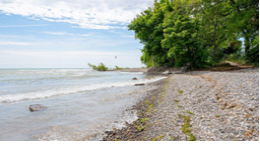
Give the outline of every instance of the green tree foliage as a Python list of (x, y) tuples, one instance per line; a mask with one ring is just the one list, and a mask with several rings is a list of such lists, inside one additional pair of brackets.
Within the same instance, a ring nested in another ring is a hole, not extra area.
[(232, 33), (236, 33), (244, 39), (245, 46), (245, 50), (246, 54), (249, 58), (250, 60), (250, 49), (254, 49), (253, 42), (257, 38), (259, 42), (259, 36), (258, 38), (259, 32), (259, 1), (257, 0), (229, 0), (229, 4), (231, 8), (229, 25), (228, 30)]
[(256, 37), (252, 42), (252, 48), (248, 50), (247, 57), (248, 61), (251, 63), (256, 64), (254, 65), (259, 66), (259, 37)]
[(162, 38), (163, 40), (163, 30), (162, 23), (164, 18), (164, 14), (161, 7), (161, 4), (156, 1), (155, 1), (154, 5), (154, 9), (150, 8), (146, 10), (136, 17), (129, 26), (129, 30), (134, 30), (135, 32), (135, 37), (141, 40), (141, 43), (143, 43), (144, 47), (142, 51), (143, 52), (143, 56), (141, 58), (142, 61), (149, 67), (156, 65), (161, 65), (166, 64), (170, 61), (167, 58), (166, 50), (162, 48), (161, 43)]
[(88, 63), (89, 67), (90, 67), (94, 70), (101, 71), (106, 71), (108, 68), (102, 63), (101, 62), (98, 66), (90, 64), (91, 63)]
[(230, 7), (228, 7), (227, 1), (219, 0), (202, 0), (200, 5), (201, 19), (201, 26), (202, 28), (201, 33), (202, 39), (206, 40), (206, 45), (208, 46), (210, 54), (213, 60), (215, 61), (223, 57), (223, 50), (225, 49), (221, 49), (221, 45), (222, 46), (226, 47), (226, 40), (228, 40), (228, 37), (226, 32), (226, 28), (227, 24), (226, 22), (228, 18), (227, 15), (230, 9)]
[(177, 0), (172, 3), (173, 4), (172, 8), (173, 8), (171, 12), (166, 13), (163, 25), (164, 29), (164, 39), (161, 41), (162, 47), (168, 49), (168, 53), (167, 54), (169, 58), (174, 58), (175, 62), (175, 66), (181, 66), (189, 64), (194, 67), (198, 68), (203, 67), (207, 64), (208, 58), (207, 52), (205, 47), (203, 46), (203, 42), (198, 35), (200, 27), (199, 28), (197, 16), (191, 16), (192, 11), (196, 9), (196, 1), (177, 1)]
[(181, 0), (155, 0), (153, 8), (149, 8), (136, 17), (128, 26), (129, 30), (135, 31), (135, 36), (144, 46), (141, 59), (148, 67), (157, 66), (183, 66), (188, 64), (195, 68), (205, 67), (218, 61), (227, 56), (241, 51), (241, 38), (244, 38), (245, 46), (244, 48), (247, 55), (247, 59), (252, 63), (256, 62), (259, 55), (259, 50), (257, 49), (259, 42), (258, 19), (258, 8), (259, 2), (254, 0)]

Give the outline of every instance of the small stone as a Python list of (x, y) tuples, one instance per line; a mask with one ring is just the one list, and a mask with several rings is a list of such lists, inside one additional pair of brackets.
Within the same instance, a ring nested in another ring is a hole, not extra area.
[(251, 136), (253, 132), (252, 131), (248, 131), (244, 133), (244, 136), (249, 137), (247, 136)]
[(239, 105), (236, 105), (238, 104), (233, 103), (227, 108), (230, 109), (231, 109)]
[(220, 109), (224, 110), (227, 106), (228, 105), (226, 101), (223, 105), (224, 106)]

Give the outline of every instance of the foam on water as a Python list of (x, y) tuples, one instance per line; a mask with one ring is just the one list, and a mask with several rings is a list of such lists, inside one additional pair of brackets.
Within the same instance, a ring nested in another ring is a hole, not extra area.
[(165, 78), (167, 77), (153, 77), (155, 78), (148, 79), (134, 80), (123, 82), (104, 83), (95, 84), (83, 86), (79, 86), (69, 87), (59, 88), (42, 91), (38, 91), (26, 93), (24, 93), (18, 94), (20, 93), (14, 94), (0, 95), (0, 102), (4, 103), (13, 102), (24, 100), (38, 99), (51, 97), (54, 96), (70, 94), (76, 93), (93, 90), (105, 88), (114, 87), (120, 87), (133, 85), (141, 83), (149, 83), (154, 82)]

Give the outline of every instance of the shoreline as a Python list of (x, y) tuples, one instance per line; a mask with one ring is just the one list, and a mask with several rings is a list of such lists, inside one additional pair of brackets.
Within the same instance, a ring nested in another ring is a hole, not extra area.
[[(144, 118), (150, 117), (149, 116), (149, 114), (147, 114), (147, 110), (149, 107), (149, 103), (148, 105), (146, 100), (152, 99), (151, 98), (151, 96), (158, 96), (163, 93), (161, 89), (161, 88), (166, 82), (168, 78), (167, 76), (167, 78), (154, 82), (147, 84), (149, 85), (156, 86), (156, 88), (147, 92), (146, 94), (136, 105), (132, 106), (131, 110), (136, 110), (138, 119), (134, 121), (134, 122), (130, 124), (126, 122), (126, 127), (124, 127), (121, 129), (115, 129), (112, 131), (107, 131), (105, 132), (106, 136), (104, 137), (103, 137), (102, 141), (113, 141), (122, 140), (117, 138), (123, 138), (128, 140), (130, 139), (127, 139), (129, 137), (134, 140), (134, 139), (138, 137), (139, 133), (139, 131), (136, 131), (136, 126), (141, 126), (145, 124), (139, 122)], [(154, 97), (153, 98), (150, 103), (152, 103), (156, 104), (156, 101), (161, 98)], [(131, 130), (131, 134), (126, 134), (124, 133), (129, 133), (130, 129)], [(127, 138), (126, 137), (125, 135), (127, 135)]]
[(106, 71), (111, 71), (124, 72), (141, 72), (146, 73), (148, 70), (148, 68), (125, 68), (121, 69), (110, 69)]
[(253, 69), (246, 69), (233, 71), (223, 72), (195, 71), (176, 75), (170, 75), (165, 79), (157, 82), (157, 89), (147, 93), (147, 95), (134, 107), (138, 113), (138, 119), (131, 124), (127, 124), (125, 128), (105, 132), (108, 135), (101, 140), (105, 141), (163, 141), (190, 141), (195, 140), (204, 141), (213, 140), (211, 141), (240, 140), (259, 140), (259, 70), (255, 68)]

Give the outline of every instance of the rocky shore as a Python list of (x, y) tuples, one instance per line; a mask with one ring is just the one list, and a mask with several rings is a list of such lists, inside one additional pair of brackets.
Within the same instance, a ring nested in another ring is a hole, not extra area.
[(202, 141), (233, 141), (237, 140), (242, 141), (248, 140), (253, 141), (259, 141), (259, 68), (254, 68), (252, 69), (248, 69), (223, 72), (199, 71), (188, 72), (184, 74), (172, 74), (165, 80), (157, 82), (158, 88), (152, 91), (148, 92), (144, 100), (140, 101), (134, 108), (138, 111), (138, 118), (135, 122), (120, 130), (116, 129), (106, 132), (107, 136), (103, 138), (104, 141), (111, 140), (111, 141), (122, 140), (143, 140), (166, 141), (191, 141), (195, 140)]

